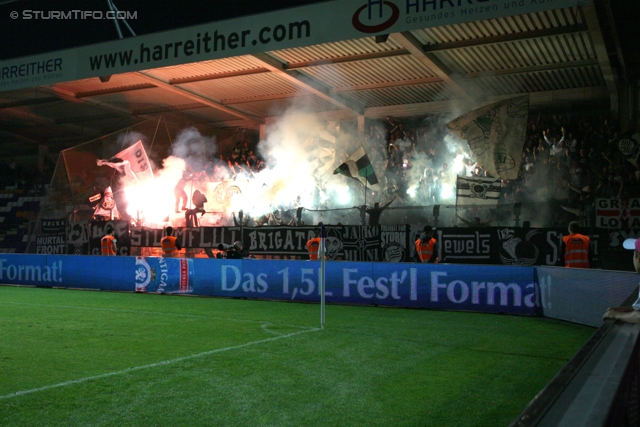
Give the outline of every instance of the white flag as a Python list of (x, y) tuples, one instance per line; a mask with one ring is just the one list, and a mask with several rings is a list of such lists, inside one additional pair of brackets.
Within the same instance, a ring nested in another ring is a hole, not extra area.
[(457, 176), (457, 190), (456, 205), (459, 206), (479, 205), (489, 207), (496, 207), (499, 201), (501, 186), (500, 179), (472, 177), (467, 177)]
[(469, 146), (475, 157), (478, 164), (493, 176), (508, 180), (517, 179), (522, 158), (522, 152), (526, 135), (526, 128), (529, 104), (529, 95), (519, 97), (501, 101), (476, 109), (457, 118), (448, 123), (447, 127), (458, 136), (468, 142)]
[(143, 181), (147, 179), (153, 179), (153, 172), (149, 162), (145, 148), (140, 139), (136, 143), (116, 154), (117, 157), (123, 160), (123, 162), (129, 162), (131, 172), (132, 172), (139, 181)]

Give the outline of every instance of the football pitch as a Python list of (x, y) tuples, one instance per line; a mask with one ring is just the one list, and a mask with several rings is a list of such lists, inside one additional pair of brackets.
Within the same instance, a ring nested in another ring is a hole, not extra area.
[(0, 426), (492, 426), (507, 426), (592, 335), (594, 328), (540, 318), (460, 312), (333, 305), (326, 306), (326, 327), (320, 330), (320, 305), (268, 301), (0, 286)]

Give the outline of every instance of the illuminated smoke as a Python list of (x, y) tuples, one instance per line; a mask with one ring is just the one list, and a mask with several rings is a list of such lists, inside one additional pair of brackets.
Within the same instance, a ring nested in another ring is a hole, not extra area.
[[(237, 191), (225, 195), (224, 207), (206, 215), (201, 221), (201, 225), (233, 225), (233, 215), (242, 210), (246, 219), (257, 219), (276, 211), (288, 223), (299, 206), (305, 208), (308, 221), (316, 222), (354, 224), (359, 223), (359, 212), (354, 208), (365, 203), (363, 187), (357, 180), (331, 173), (361, 145), (365, 148), (380, 182), (379, 190), (367, 192), (366, 204), (370, 206), (375, 202), (386, 203), (392, 196), (384, 191), (393, 183), (383, 172), (385, 144), (380, 141), (372, 142), (358, 133), (355, 121), (340, 123), (322, 120), (305, 110), (304, 106), (295, 105), (267, 126), (267, 138), (259, 142), (255, 151), (264, 159), (268, 167), (250, 177), (241, 175), (225, 180), (226, 186), (241, 189), (241, 195)], [(449, 118), (442, 116), (426, 120), (421, 124), (426, 127), (431, 139), (417, 141), (415, 151), (402, 157), (406, 166), (402, 171), (406, 180), (402, 202), (396, 201), (383, 216), (389, 220), (408, 220), (402, 217), (403, 207), (431, 206), (435, 204), (455, 204), (455, 175), (464, 173), (464, 159), (473, 157), (466, 142), (447, 132), (441, 132)], [(177, 226), (184, 226), (184, 212), (175, 213), (174, 187), (187, 166), (197, 172), (203, 169), (208, 161), (217, 157), (216, 139), (201, 135), (196, 129), (191, 128), (181, 131), (172, 146), (171, 156), (163, 160), (161, 167), (155, 169), (154, 183), (129, 184), (125, 190), (128, 203), (127, 213), (136, 219), (141, 211), (147, 226), (161, 226), (170, 223)], [(221, 195), (217, 191), (218, 182), (204, 182), (199, 187), (211, 202)], [(442, 168), (442, 163), (448, 163), (450, 171), (449, 183), (435, 184), (434, 178)], [(430, 145), (436, 147), (439, 161), (435, 164), (425, 152)], [(410, 141), (398, 140), (394, 143), (405, 151), (410, 145)], [(189, 197), (197, 186), (188, 185), (185, 190)]]

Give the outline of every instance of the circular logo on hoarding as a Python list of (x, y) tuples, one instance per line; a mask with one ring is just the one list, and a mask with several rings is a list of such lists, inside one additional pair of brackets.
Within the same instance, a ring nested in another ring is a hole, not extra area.
[(152, 270), (150, 266), (146, 260), (142, 257), (136, 257), (135, 268), (135, 290), (138, 292), (145, 292), (147, 287), (151, 281), (152, 277)]
[(376, 25), (367, 25), (363, 23), (360, 19), (360, 15), (363, 10), (370, 6), (370, 4), (366, 4), (359, 8), (354, 14), (352, 18), (352, 24), (354, 28), (361, 32), (369, 34), (383, 31), (389, 28), (397, 22), (399, 18), (400, 12), (398, 7), (393, 3), (389, 1), (383, 1), (382, 3), (387, 6), (391, 8), (392, 13), (390, 18), (383, 22)]

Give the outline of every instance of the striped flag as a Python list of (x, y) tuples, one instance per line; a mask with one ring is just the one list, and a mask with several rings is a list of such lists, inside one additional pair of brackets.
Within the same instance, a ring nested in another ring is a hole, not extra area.
[(364, 186), (373, 186), (378, 184), (378, 180), (372, 165), (363, 147), (361, 146), (342, 164), (338, 168), (334, 170), (333, 174), (340, 174), (359, 180)]
[(457, 191), (456, 206), (480, 205), (488, 207), (493, 207), (497, 205), (499, 201), (501, 187), (500, 180), (501, 179), (472, 177), (467, 177), (457, 176)]

